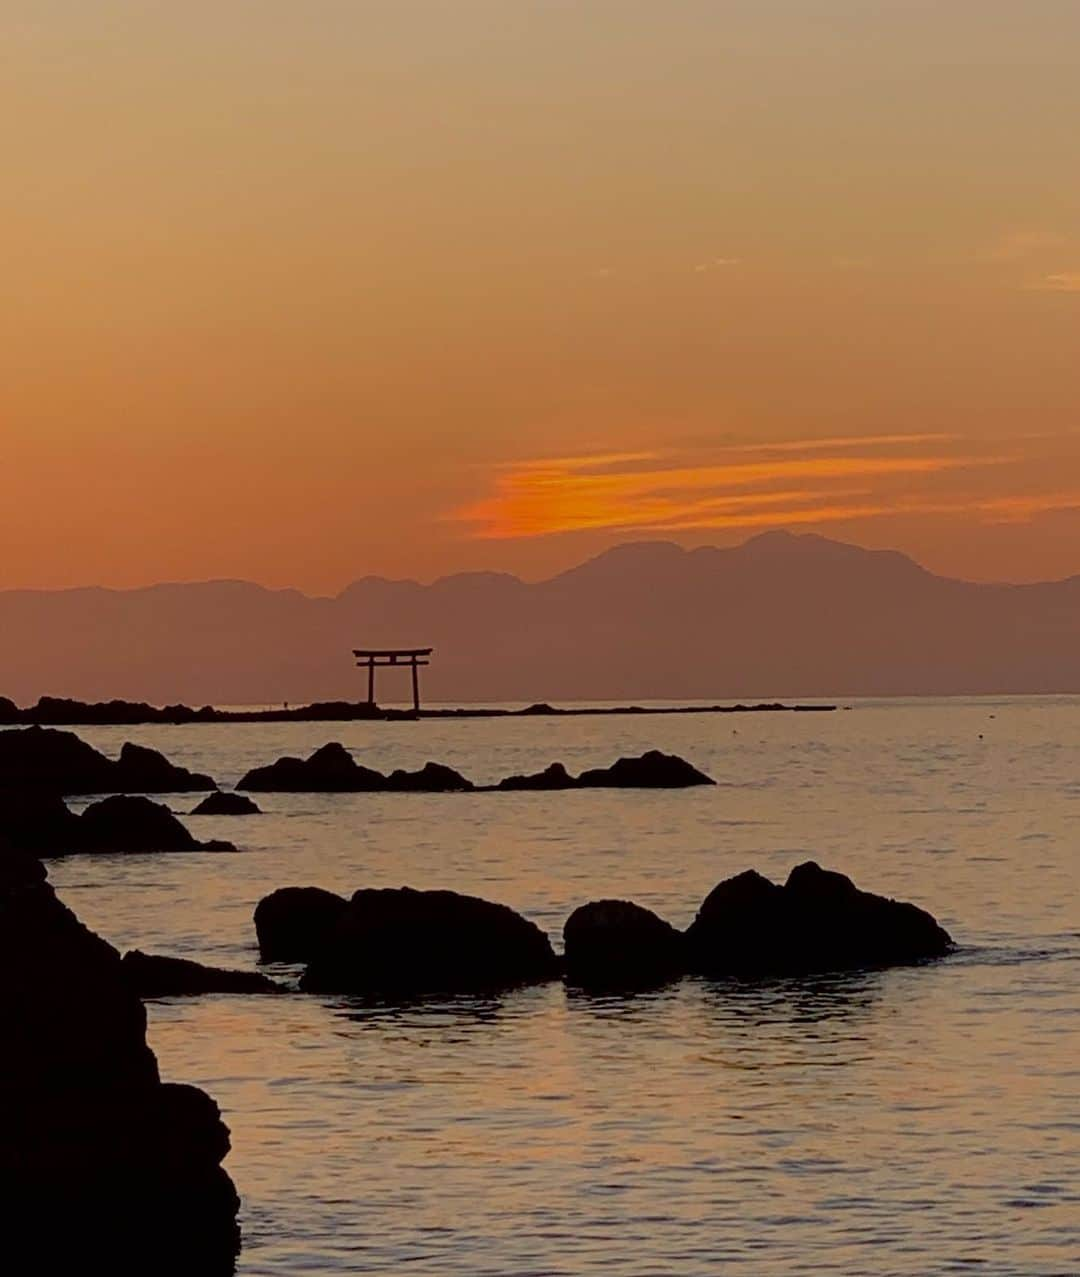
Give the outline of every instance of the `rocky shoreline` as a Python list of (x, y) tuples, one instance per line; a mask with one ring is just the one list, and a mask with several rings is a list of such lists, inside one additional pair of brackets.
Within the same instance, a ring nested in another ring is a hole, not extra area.
[(838, 707), (830, 704), (788, 704), (773, 702), (677, 706), (643, 706), (637, 705), (556, 707), (542, 701), (520, 709), (469, 707), (422, 709), (418, 711), (385, 708), (365, 702), (332, 701), (289, 707), (258, 709), (223, 709), (212, 706), (192, 707), (180, 704), (161, 706), (123, 700), (88, 702), (68, 698), (42, 697), (33, 706), (20, 707), (7, 697), (0, 697), (0, 726), (76, 726), (264, 722), (304, 722), (401, 721), (548, 716), (719, 714), (832, 712)]

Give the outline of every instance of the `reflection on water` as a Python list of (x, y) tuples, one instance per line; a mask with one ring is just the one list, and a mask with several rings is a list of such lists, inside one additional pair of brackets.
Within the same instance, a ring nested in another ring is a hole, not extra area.
[[(556, 983), (477, 999), (454, 997), (407, 1005), (288, 995), (272, 999), (218, 997), (150, 1004), (151, 1038), (167, 1076), (204, 1084), (221, 1102), (234, 1134), (229, 1167), (244, 1197), (242, 1274), (363, 1273), (493, 1277), (750, 1273), (1062, 1275), (1080, 1272), (1080, 914), (1075, 834), (1079, 809), (1080, 701), (864, 705), (847, 714), (740, 719), (737, 739), (712, 717), (395, 725), (259, 725), (138, 729), (137, 738), (226, 779), (282, 753), (305, 753), (334, 733), (382, 769), (440, 758), (479, 780), (561, 759), (579, 768), (653, 745), (683, 754), (726, 782), (714, 790), (677, 794), (266, 796), (267, 815), (249, 820), (198, 818), (201, 836), (235, 838), (245, 854), (65, 861), (50, 871), (61, 892), (89, 923), (120, 944), (245, 966), (256, 963), (250, 912), (261, 894), (283, 884), (447, 886), (506, 901), (547, 927), (555, 939), (570, 909), (593, 896), (627, 895), (683, 925), (718, 878), (752, 865), (777, 877), (811, 853), (868, 886), (930, 906), (964, 945), (952, 959), (922, 967), (763, 982), (686, 980), (631, 995), (588, 995)], [(111, 750), (130, 732), (99, 729), (85, 735)]]

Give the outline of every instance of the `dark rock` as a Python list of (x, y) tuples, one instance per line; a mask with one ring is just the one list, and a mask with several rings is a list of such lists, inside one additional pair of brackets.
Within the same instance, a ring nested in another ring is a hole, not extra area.
[(708, 976), (794, 974), (908, 963), (943, 956), (953, 947), (951, 939), (930, 914), (914, 906), (859, 890), (849, 878), (809, 862), (795, 868), (782, 888), (752, 870), (720, 883), (708, 896), (686, 934), (690, 969)]
[(333, 742), (319, 748), (306, 760), (286, 756), (270, 765), (253, 769), (246, 774), (236, 787), (240, 790), (271, 792), (354, 792), (377, 791), (386, 788), (387, 780), (381, 773), (357, 764), (342, 744)]
[(9, 698), (0, 696), (0, 724), (13, 724), (21, 721), (21, 712), (18, 706)]
[(0, 836), (12, 847), (33, 855), (57, 855), (79, 850), (82, 845), (82, 819), (70, 810), (59, 795), (45, 790), (28, 788), (23, 790), (0, 790)]
[(282, 992), (282, 987), (259, 973), (232, 970), (206, 966), (190, 960), (146, 954), (138, 950), (131, 950), (124, 955), (120, 966), (129, 988), (140, 998), (150, 998), (222, 993), (233, 994), (261, 994)]
[(110, 759), (70, 732), (33, 726), (0, 732), (0, 788), (45, 790), (63, 795), (158, 792), (190, 792), (217, 788), (210, 778), (173, 765), (157, 751), (128, 743), (123, 746), (119, 760)]
[(585, 988), (626, 989), (651, 987), (665, 982), (681, 974), (685, 968), (684, 936), (652, 911), (633, 903), (619, 900), (601, 900), (581, 906), (572, 913), (564, 927), (566, 978), (569, 983)]
[(254, 920), (262, 961), (307, 962), (313, 958), (348, 907), (348, 900), (319, 887), (286, 887), (277, 890), (260, 900), (254, 912)]
[(119, 759), (115, 765), (118, 782), (112, 786), (113, 792), (135, 793), (201, 792), (216, 789), (216, 784), (210, 777), (173, 764), (160, 751), (128, 742), (123, 745)]
[(539, 773), (509, 776), (500, 781), (496, 788), (500, 790), (560, 790), (579, 787), (579, 781), (569, 774), (562, 762), (555, 762)]
[(578, 778), (578, 784), (584, 787), (673, 788), (707, 785), (714, 785), (715, 781), (678, 756), (665, 754), (655, 749), (635, 758), (621, 758), (609, 767), (585, 771)]
[(379, 997), (413, 996), (434, 993), (489, 991), (556, 978), (560, 965), (544, 932), (509, 907), (449, 891), (420, 891), (404, 888), (358, 890), (302, 977), (301, 988), (308, 991), (350, 993)]
[(261, 810), (255, 802), (246, 796), (237, 793), (216, 791), (203, 800), (196, 806), (191, 814), (196, 815), (237, 815), (260, 814)]
[(124, 852), (235, 851), (232, 844), (218, 840), (198, 841), (168, 808), (145, 797), (117, 795), (89, 805), (79, 819), (79, 851)]
[(413, 772), (397, 769), (389, 776), (386, 787), (391, 790), (414, 792), (461, 792), (474, 790), (473, 784), (455, 770), (445, 765), (429, 761), (420, 770)]
[(5, 1253), (20, 1272), (182, 1273), (231, 1274), (238, 1245), (236, 1190), (220, 1164), (229, 1147), (228, 1132), (212, 1099), (194, 1087), (160, 1083), (156, 1059), (147, 1045), (145, 1010), (124, 981), (119, 953), (88, 929), (57, 899), (39, 867), (31, 873), (24, 858), (4, 856), (0, 873), (0, 1018), (5, 1030), (0, 1062), (0, 1184), (3, 1192)]
[(12, 848), (43, 857), (93, 852), (128, 852), (234, 850), (232, 844), (216, 841), (201, 842), (193, 837), (180, 821), (164, 806), (142, 796), (116, 795), (92, 804), (80, 815), (72, 812), (60, 797), (46, 791), (30, 789), (22, 792), (0, 790), (0, 835)]

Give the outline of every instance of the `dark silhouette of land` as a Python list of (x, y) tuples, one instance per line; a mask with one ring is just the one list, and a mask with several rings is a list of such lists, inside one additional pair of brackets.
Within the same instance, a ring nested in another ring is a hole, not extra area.
[(827, 704), (788, 705), (778, 702), (726, 705), (657, 706), (552, 706), (542, 702), (519, 709), (468, 707), (410, 710), (386, 708), (367, 702), (324, 702), (278, 709), (223, 709), (211, 706), (196, 708), (183, 705), (152, 706), (146, 703), (115, 700), (94, 703), (44, 696), (31, 706), (21, 707), (0, 696), (0, 725), (68, 726), (264, 722), (340, 722), (363, 721), (405, 722), (426, 719), (471, 719), (500, 717), (627, 715), (718, 714), (773, 712), (823, 712), (837, 708)]
[[(121, 590), (0, 591), (0, 668), (5, 695), (24, 705), (45, 692), (92, 701), (115, 697), (160, 704), (266, 705), (362, 701), (366, 688), (349, 655), (359, 641), (374, 646), (434, 645), (439, 655), (424, 677), (427, 703), (636, 702), (645, 699), (734, 701), (877, 695), (1080, 692), (1080, 577), (1030, 586), (973, 584), (935, 576), (899, 553), (866, 550), (813, 536), (770, 533), (733, 548), (685, 550), (666, 542), (625, 544), (545, 582), (529, 584), (502, 573), (465, 573), (427, 585), (367, 577), (328, 599), (230, 581)], [(383, 671), (379, 692), (387, 703), (410, 699), (408, 674)]]

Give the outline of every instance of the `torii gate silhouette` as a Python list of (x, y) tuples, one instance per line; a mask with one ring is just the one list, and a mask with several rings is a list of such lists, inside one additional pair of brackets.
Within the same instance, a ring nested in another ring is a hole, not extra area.
[(409, 665), (411, 667), (413, 702), (414, 713), (419, 714), (420, 710), (418, 667), (429, 665), (433, 647), (414, 649), (354, 649), (353, 653), (358, 667), (366, 667), (368, 671), (368, 706), (375, 707), (375, 671), (377, 667)]

